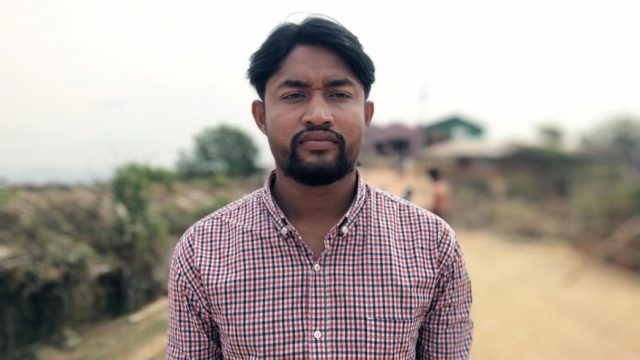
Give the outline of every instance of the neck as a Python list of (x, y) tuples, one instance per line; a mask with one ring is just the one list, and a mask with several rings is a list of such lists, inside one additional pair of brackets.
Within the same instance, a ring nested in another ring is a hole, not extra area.
[(348, 174), (343, 178), (331, 184), (320, 186), (309, 186), (301, 184), (286, 175), (280, 169), (276, 169), (276, 178), (271, 190), (275, 200), (286, 216), (293, 224), (313, 222), (324, 223), (337, 223), (347, 211), (352, 201), (356, 191), (357, 174), (355, 170)]

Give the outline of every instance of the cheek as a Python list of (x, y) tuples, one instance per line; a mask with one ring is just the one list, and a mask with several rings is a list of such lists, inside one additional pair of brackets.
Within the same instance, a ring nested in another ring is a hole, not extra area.
[(365, 135), (366, 127), (364, 123), (364, 119), (359, 117), (354, 117), (351, 119), (358, 119), (350, 122), (347, 127), (344, 128), (343, 134), (350, 142), (354, 143), (354, 145), (358, 143), (362, 140)]
[(270, 147), (272, 152), (284, 155), (288, 154), (292, 137), (294, 136), (296, 129), (283, 119), (280, 117), (267, 118), (266, 125), (266, 133)]
[(285, 111), (279, 107), (275, 106), (267, 112), (265, 116), (265, 120), (267, 131), (274, 132), (285, 132), (290, 131), (296, 127), (298, 123), (295, 115), (292, 111)]

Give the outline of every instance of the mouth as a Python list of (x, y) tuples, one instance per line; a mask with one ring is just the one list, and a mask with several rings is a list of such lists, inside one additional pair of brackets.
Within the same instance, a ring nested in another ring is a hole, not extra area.
[(333, 148), (339, 145), (339, 141), (337, 136), (331, 132), (327, 131), (305, 131), (298, 137), (297, 141), (297, 145), (312, 151), (319, 151), (328, 150)]

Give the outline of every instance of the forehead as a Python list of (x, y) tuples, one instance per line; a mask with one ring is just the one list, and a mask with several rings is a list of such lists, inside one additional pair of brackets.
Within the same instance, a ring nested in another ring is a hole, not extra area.
[(340, 78), (346, 78), (351, 80), (355, 84), (360, 84), (359, 80), (342, 59), (334, 52), (325, 48), (317, 46), (299, 45), (292, 50), (280, 65), (278, 71), (273, 74), (267, 83), (267, 90), (270, 86), (276, 86), (286, 80), (299, 80), (311, 83), (319, 82)]

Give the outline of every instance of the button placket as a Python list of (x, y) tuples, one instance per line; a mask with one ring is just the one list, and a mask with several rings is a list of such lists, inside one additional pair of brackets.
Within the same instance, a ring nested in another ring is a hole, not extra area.
[(309, 352), (323, 359), (326, 349), (325, 339), (326, 333), (326, 325), (325, 321), (326, 315), (326, 296), (324, 288), (325, 282), (323, 271), (323, 266), (319, 258), (317, 261), (312, 264), (310, 273), (311, 279), (310, 283), (312, 288), (309, 304), (309, 315), (311, 318), (310, 324), (313, 326), (309, 328), (311, 338)]

